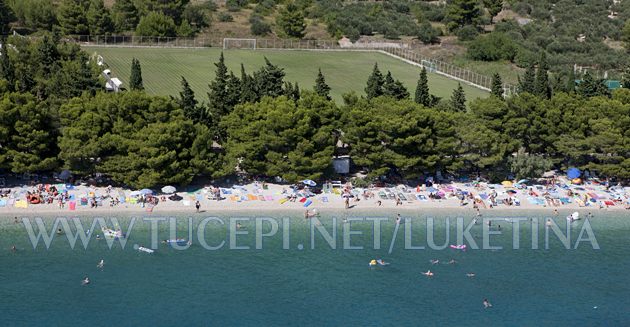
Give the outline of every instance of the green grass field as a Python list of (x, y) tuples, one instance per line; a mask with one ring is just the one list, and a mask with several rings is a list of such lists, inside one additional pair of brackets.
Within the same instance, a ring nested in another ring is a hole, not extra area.
[[(379, 53), (369, 52), (328, 52), (261, 50), (228, 50), (224, 53), (227, 67), (240, 77), (240, 64), (244, 63), (246, 71), (250, 74), (264, 63), (264, 55), (273, 63), (285, 69), (286, 75), (285, 80), (298, 83), (302, 89), (312, 89), (318, 68), (321, 68), (327, 82), (331, 88), (331, 96), (340, 103), (342, 94), (353, 90), (363, 96), (367, 79), (376, 61), (384, 75), (388, 70), (392, 72), (393, 76), (403, 82), (413, 96), (420, 68)], [(218, 61), (221, 49), (174, 49), (152, 48), (119, 48), (85, 47), (86, 51), (91, 54), (96, 53), (101, 55), (112, 70), (112, 75), (122, 80), (127, 85), (130, 72), (131, 61), (133, 57), (140, 60), (145, 88), (150, 94), (178, 96), (182, 76), (186, 78), (200, 101), (207, 101), (208, 84), (214, 77), (215, 69), (214, 62)], [(429, 84), (431, 93), (448, 99), (458, 82), (436, 74), (429, 74)], [(485, 91), (463, 84), (468, 100), (488, 96)]]

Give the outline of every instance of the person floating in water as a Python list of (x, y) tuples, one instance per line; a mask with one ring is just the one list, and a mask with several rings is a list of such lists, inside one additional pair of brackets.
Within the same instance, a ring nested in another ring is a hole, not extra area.
[(456, 260), (452, 259), (447, 263), (450, 264), (455, 264), (458, 262)]
[(396, 223), (398, 225), (400, 224), (401, 220), (401, 215), (399, 214), (397, 214)]
[(236, 229), (239, 230), (243, 227), (242, 226), (238, 221), (236, 224)]
[(470, 272), (465, 275), (468, 277), (475, 277), (475, 273)]
[(546, 223), (546, 227), (548, 228), (552, 226), (552, 223), (550, 218), (548, 218)]
[(82, 281), (82, 285), (86, 285), (90, 284), (90, 281), (88, 277), (86, 276)]
[(97, 268), (102, 269), (104, 268), (104, 261), (105, 260), (101, 259), (97, 266)]
[(59, 235), (63, 234), (63, 232), (61, 228), (60, 227), (57, 231), (58, 236)]
[(432, 262), (430, 263), (434, 265), (439, 263), (439, 260), (437, 259), (433, 259), (429, 261)]
[(489, 299), (484, 299), (483, 302), (484, 308), (488, 308), (492, 307), (492, 304), (487, 300)]
[(17, 250), (16, 246), (14, 244), (11, 248), (12, 253), (13, 252), (16, 252)]
[(426, 276), (431, 277), (435, 274), (429, 270), (426, 272), (421, 273), (425, 275)]
[(478, 219), (476, 218), (473, 219), (473, 224), (476, 225), (478, 224)]

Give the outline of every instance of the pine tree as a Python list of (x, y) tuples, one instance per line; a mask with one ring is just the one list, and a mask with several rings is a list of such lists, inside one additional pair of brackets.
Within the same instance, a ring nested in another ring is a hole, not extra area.
[(281, 13), (277, 16), (276, 23), (288, 37), (299, 38), (304, 38), (304, 33), (306, 26), (303, 11), (298, 8), (294, 3), (288, 3), (284, 9), (279, 12)]
[(224, 100), (226, 106), (231, 113), (233, 107), (240, 103), (241, 95), (241, 80), (237, 77), (230, 70), (230, 74), (228, 76), (226, 84), (226, 96)]
[(39, 63), (40, 69), (40, 73), (43, 77), (48, 78), (55, 71), (57, 66), (57, 62), (60, 56), (55, 43), (48, 35), (45, 35), (40, 42), (37, 47), (37, 59)]
[(181, 80), (182, 89), (180, 96), (177, 102), (183, 110), (186, 117), (192, 120), (197, 123), (200, 120), (198, 108), (197, 106), (198, 102), (195, 98), (194, 92), (185, 78), (182, 75), (182, 82)]
[(245, 70), (244, 66), (241, 62), (241, 79), (240, 77), (241, 83), (241, 96), (240, 103), (254, 102), (258, 100), (257, 91), (256, 93), (253, 77), (247, 74)]
[(491, 95), (503, 99), (503, 94), (504, 90), (503, 89), (503, 85), (501, 77), (498, 73), (495, 73), (492, 77), (491, 91)]
[(293, 89), (292, 99), (297, 102), (300, 98), (301, 96), (301, 92), (300, 88), (298, 84), (298, 82), (295, 82)]
[(535, 67), (533, 63), (528, 66), (528, 67), (524, 75), (522, 80), (519, 79), (519, 86), (520, 92), (526, 92), (532, 94), (534, 94), (535, 90), (535, 80), (536, 78)]
[(132, 58), (131, 70), (129, 86), (130, 90), (144, 90), (142, 75), (141, 69), (141, 65), (138, 59), (134, 58)]
[(90, 35), (106, 35), (110, 34), (113, 30), (113, 23), (110, 14), (109, 10), (104, 6), (103, 0), (91, 0), (86, 16), (89, 27)]
[(574, 93), (576, 88), (576, 82), (575, 84), (576, 78), (574, 69), (570, 69), (568, 76), (566, 88), (566, 92), (569, 93)]
[(426, 68), (423, 65), (417, 84), (414, 100), (417, 103), (421, 104), (426, 107), (430, 107), (431, 101), (429, 90), (427, 74)]
[(116, 0), (112, 8), (112, 14), (115, 25), (117, 31), (120, 32), (130, 31), (135, 29), (139, 21), (139, 15), (138, 10), (134, 3), (134, 0)]
[(503, 0), (483, 0), (484, 5), (488, 11), (491, 17), (491, 24), (493, 19), (499, 12), (501, 12), (503, 5)]
[(6, 41), (3, 37), (0, 43), (4, 45), (0, 51), (0, 78), (7, 80), (8, 84), (9, 91), (12, 91), (15, 83), (15, 74), (13, 65), (11, 61), (8, 49), (10, 49), (6, 46), (4, 46)]
[(365, 89), (367, 99), (371, 99), (383, 95), (383, 90), (384, 80), (383, 76), (380, 71), (376, 62), (375, 64), (372, 73), (368, 79), (366, 88)]
[(0, 0), (0, 35), (5, 35), (9, 33), (10, 29), (9, 24), (15, 20), (16, 18), (13, 12), (9, 6), (6, 2), (6, 0)]
[(587, 72), (584, 76), (581, 82), (577, 88), (577, 92), (581, 95), (588, 98), (598, 96), (609, 96), (610, 92), (605, 84), (603, 79), (597, 79), (593, 78), (591, 74)]
[(84, 35), (89, 34), (88, 21), (87, 22), (86, 12), (82, 6), (84, 4), (79, 0), (63, 0), (60, 5), (57, 11), (58, 13), (58, 20), (61, 30), (64, 35)]
[(549, 84), (548, 71), (549, 67), (547, 62), (545, 52), (542, 52), (539, 61), (534, 86), (534, 94), (544, 99), (549, 99), (551, 96), (551, 92)]
[(453, 110), (459, 112), (465, 112), (466, 110), (466, 100), (465, 93), (462, 86), (461, 87), (461, 83), (458, 83), (458, 87), (453, 92), (451, 99), (451, 105)]
[(385, 77), (383, 85), (383, 95), (393, 97), (395, 97), (395, 82), (392, 75), (390, 71), (388, 71)]
[(218, 122), (222, 116), (227, 115), (229, 111), (227, 104), (224, 100), (228, 97), (227, 90), (228, 70), (225, 64), (224, 56), (222, 51), (218, 62), (214, 64), (216, 66), (215, 79), (209, 84), (210, 91), (208, 94), (209, 101), (208, 106), (214, 122)]
[(321, 68), (320, 68), (315, 82), (314, 91), (319, 95), (326, 98), (327, 100), (331, 100), (331, 98), (329, 94), (331, 89), (326, 83), (325, 78), (321, 71)]
[(277, 97), (284, 94), (283, 85), (284, 87), (284, 75), (285, 77), (284, 69), (272, 64), (265, 56), (265, 66), (262, 67), (254, 73), (254, 79), (259, 98), (260, 97), (268, 96), (273, 97)]

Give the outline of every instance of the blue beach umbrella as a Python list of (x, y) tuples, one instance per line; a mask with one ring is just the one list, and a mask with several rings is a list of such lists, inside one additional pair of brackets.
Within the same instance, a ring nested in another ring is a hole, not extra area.
[(567, 177), (571, 179), (579, 178), (581, 174), (581, 172), (578, 168), (572, 167), (568, 169), (567, 173)]
[(140, 193), (140, 194), (144, 195), (153, 194), (153, 191), (149, 189), (143, 189), (139, 191)]

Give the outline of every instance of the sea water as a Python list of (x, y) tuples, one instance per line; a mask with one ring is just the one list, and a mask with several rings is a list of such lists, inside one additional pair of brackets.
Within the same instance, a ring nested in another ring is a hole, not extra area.
[[(510, 218), (521, 217), (519, 248), (514, 250), (513, 224), (503, 220), (493, 221), (492, 231), (502, 233), (490, 235), (489, 245), (503, 249), (431, 249), (427, 241), (427, 218), (433, 218), (433, 241), (438, 245), (457, 244), (456, 217), (462, 217), (467, 225), (472, 219), (472, 212), (443, 211), (403, 212), (401, 224), (396, 227), (396, 213), (344, 212), (324, 214), (316, 220), (307, 220), (295, 213), (270, 213), (219, 215), (201, 226), (208, 213), (169, 215), (164, 214), (103, 216), (110, 224), (114, 217), (124, 231), (134, 221), (124, 249), (116, 242), (110, 250), (106, 240), (95, 240), (99, 230), (92, 231), (86, 249), (79, 239), (72, 250), (65, 235), (55, 235), (48, 249), (41, 239), (34, 249), (22, 218), (26, 218), (37, 232), (34, 216), (18, 216), (20, 223), (14, 224), (12, 215), (0, 217), (0, 323), (5, 326), (24, 325), (48, 326), (87, 325), (155, 326), (290, 325), (384, 325), (407, 326), (434, 325), (607, 326), (630, 326), (630, 218), (627, 212), (598, 212), (588, 222), (595, 240), (576, 242), (587, 221), (574, 222), (570, 227), (570, 249), (552, 232), (545, 245), (546, 215), (541, 211), (494, 211), (482, 217)], [(190, 248), (181, 251), (160, 243), (153, 254), (136, 251), (138, 245), (151, 246), (153, 235), (152, 224), (158, 225), (157, 240), (171, 238), (168, 218), (176, 218), (176, 236), (192, 240)], [(469, 230), (479, 247), (483, 247), (484, 225), (481, 221)], [(561, 231), (566, 232), (566, 211), (554, 218)], [(87, 230), (97, 214), (77, 217)], [(368, 267), (369, 261), (380, 257), (391, 265)], [(258, 234), (273, 234), (273, 220), (278, 224), (276, 234), (257, 243)], [(381, 219), (378, 246), (374, 241), (375, 219)], [(46, 216), (43, 220), (51, 233), (55, 216)], [(230, 232), (235, 218), (239, 218), (240, 230)], [(430, 278), (420, 274), (428, 269), (436, 274)], [(92, 280), (88, 286), (80, 285), (86, 275)], [(483, 299), (488, 299), (494, 306), (484, 309)], [(411, 240), (406, 245), (406, 228), (410, 229)], [(327, 239), (318, 228), (324, 228), (330, 235)], [(96, 267), (102, 258), (105, 264), (102, 270)], [(531, 219), (539, 221), (540, 225), (532, 227)], [(450, 236), (446, 240), (446, 220)], [(194, 227), (190, 238), (189, 223)], [(466, 277), (471, 271), (476, 277)]]

